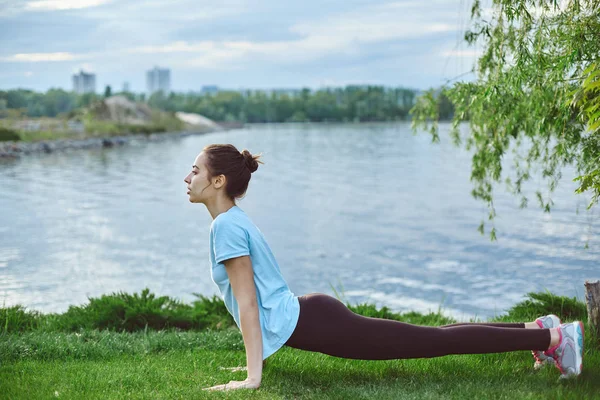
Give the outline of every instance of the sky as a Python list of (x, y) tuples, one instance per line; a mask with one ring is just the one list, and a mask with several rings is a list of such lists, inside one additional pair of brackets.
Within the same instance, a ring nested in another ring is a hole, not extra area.
[(328, 0), (280, 1), (228, 0), (0, 0), (0, 90), (23, 88), (42, 91), (52, 88), (72, 89), (72, 74), (81, 70), (96, 73), (96, 91), (101, 93), (107, 84), (115, 91), (121, 90), (127, 81), (132, 92), (146, 91), (145, 73), (155, 66), (171, 69), (171, 90), (178, 92), (199, 91), (204, 85), (216, 85), (224, 89), (268, 89), (337, 87), (352, 84), (368, 84), (423, 89), (439, 86), (470, 71), (480, 49), (469, 47), (462, 37), (470, 22), (471, 0), (387, 1)]

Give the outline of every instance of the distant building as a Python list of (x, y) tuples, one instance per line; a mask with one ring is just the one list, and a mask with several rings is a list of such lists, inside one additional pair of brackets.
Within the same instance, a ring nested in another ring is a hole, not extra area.
[(302, 93), (302, 89), (293, 89), (279, 88), (281, 89), (276, 89), (268, 90), (269, 94), (286, 95), (292, 97), (300, 95)]
[(81, 69), (79, 73), (72, 76), (73, 84), (73, 91), (79, 94), (90, 93), (95, 93), (96, 80), (95, 74), (84, 73)]
[(167, 95), (170, 91), (170, 69), (160, 69), (155, 66), (154, 69), (147, 71), (146, 75), (147, 89), (148, 94), (151, 95), (155, 92), (162, 90)]
[(213, 94), (218, 92), (219, 91), (219, 87), (215, 85), (204, 85), (206, 86), (202, 86), (201, 91), (202, 94)]
[(125, 92), (129, 92), (129, 84), (128, 82), (124, 82), (123, 85), (123, 90), (121, 91)]

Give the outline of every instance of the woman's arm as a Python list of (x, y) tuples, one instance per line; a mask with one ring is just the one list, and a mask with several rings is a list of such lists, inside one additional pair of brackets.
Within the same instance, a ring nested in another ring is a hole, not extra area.
[(224, 261), (229, 280), (235, 297), (239, 307), (241, 329), (246, 351), (248, 380), (259, 386), (261, 382), (262, 376), (263, 358), (262, 334), (260, 325), (258, 303), (256, 297), (256, 291), (252, 263), (249, 256), (241, 256)]

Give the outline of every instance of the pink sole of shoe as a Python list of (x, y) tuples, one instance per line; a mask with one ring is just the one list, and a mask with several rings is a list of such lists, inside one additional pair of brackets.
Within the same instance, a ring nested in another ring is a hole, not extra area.
[(582, 321), (579, 322), (579, 323), (582, 334), (582, 351), (581, 358), (582, 358), (580, 366), (580, 372), (581, 374), (583, 368), (583, 364), (584, 350), (583, 352), (584, 347), (585, 333), (584, 325)]

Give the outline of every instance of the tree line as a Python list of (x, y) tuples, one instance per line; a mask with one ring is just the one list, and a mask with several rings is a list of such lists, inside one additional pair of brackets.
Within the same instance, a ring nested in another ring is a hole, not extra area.
[[(409, 111), (413, 107), (418, 92), (412, 89), (377, 86), (347, 86), (343, 88), (328, 88), (313, 90), (307, 88), (296, 90), (280, 91), (247, 90), (241, 91), (225, 90), (214, 93), (170, 93), (156, 92), (148, 97), (142, 93), (121, 92), (114, 95), (123, 95), (132, 101), (145, 102), (151, 107), (172, 112), (179, 111), (199, 114), (216, 121), (235, 121), (252, 123), (275, 122), (345, 122), (396, 121), (409, 119)], [(93, 93), (81, 94), (53, 88), (44, 93), (23, 89), (0, 91), (0, 117), (14, 116), (37, 117), (69, 117), (74, 115), (75, 110), (87, 107), (113, 93), (108, 85), (104, 92), (104, 96)], [(451, 119), (453, 112), (453, 106), (445, 96), (440, 102), (440, 115), (442, 119)]]

